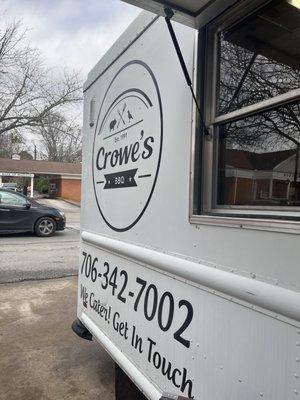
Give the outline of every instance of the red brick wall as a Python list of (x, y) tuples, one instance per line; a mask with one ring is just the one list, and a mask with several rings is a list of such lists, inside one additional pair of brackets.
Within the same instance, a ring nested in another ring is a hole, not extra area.
[(236, 204), (240, 205), (244, 205), (251, 204), (252, 200), (252, 186), (253, 184), (252, 179), (244, 178), (238, 178), (237, 183)]
[(81, 198), (81, 180), (73, 179), (68, 179), (62, 178), (59, 196), (63, 198), (80, 202)]
[[(236, 195), (235, 192), (235, 178), (229, 177), (225, 180), (226, 186), (226, 191), (225, 204), (232, 205), (236, 204), (237, 205), (244, 205), (251, 204), (252, 198), (252, 186), (253, 184), (252, 179), (244, 178), (240, 178), (242, 177), (237, 178), (236, 187)], [(235, 201), (233, 200), (235, 196)]]
[(229, 204), (230, 205), (235, 204), (234, 201), (235, 182), (235, 178), (231, 177), (227, 177), (225, 180), (225, 204)]

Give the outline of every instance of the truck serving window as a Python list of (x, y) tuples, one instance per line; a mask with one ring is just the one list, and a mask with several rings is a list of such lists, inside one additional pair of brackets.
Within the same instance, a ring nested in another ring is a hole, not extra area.
[(202, 189), (202, 212), (212, 215), (219, 214), (256, 217), (299, 219), (300, 203), (300, 3), (293, 0), (275, 1), (244, 16), (240, 10), (225, 17), (208, 27), (207, 32), (205, 87), (205, 108), (206, 124), (211, 128), (212, 138), (203, 140), (203, 164), (202, 179), (205, 185)]

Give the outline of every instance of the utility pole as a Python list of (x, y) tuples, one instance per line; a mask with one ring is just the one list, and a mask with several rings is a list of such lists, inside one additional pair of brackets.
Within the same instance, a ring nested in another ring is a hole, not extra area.
[(34, 145), (34, 160), (38, 159), (37, 158), (37, 149), (35, 143)]

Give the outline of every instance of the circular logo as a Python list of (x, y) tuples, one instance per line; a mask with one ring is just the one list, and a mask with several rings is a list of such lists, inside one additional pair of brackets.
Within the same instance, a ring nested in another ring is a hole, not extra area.
[(113, 78), (105, 94), (99, 112), (95, 131), (92, 162), (94, 190), (98, 208), (106, 224), (115, 231), (126, 231), (133, 227), (143, 215), (149, 203), (154, 190), (158, 174), (161, 156), (163, 132), (163, 121), (161, 99), (156, 79), (148, 65), (141, 61), (135, 60), (124, 65)]

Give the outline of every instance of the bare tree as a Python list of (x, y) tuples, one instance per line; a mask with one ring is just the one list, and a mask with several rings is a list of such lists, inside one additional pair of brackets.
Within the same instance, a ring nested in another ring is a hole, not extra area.
[[(299, 66), (296, 62), (287, 64), (248, 50), (222, 39), (221, 43), (220, 92), (219, 108), (221, 115), (290, 91), (300, 86), (300, 75)], [(220, 128), (220, 139), (225, 140), (229, 148), (248, 151), (267, 152), (281, 150), (295, 149), (294, 183), (297, 181), (300, 151), (300, 102), (289, 104), (232, 122)]]
[(0, 31), (0, 135), (6, 132), (12, 131), (18, 131), (25, 127), (34, 127), (43, 126), (45, 122), (53, 112), (61, 112), (67, 107), (81, 101), (81, 81), (77, 73), (68, 73), (65, 71), (59, 74), (53, 70), (46, 69), (43, 64), (40, 53), (27, 44), (25, 34), (22, 30), (20, 22), (15, 22)]
[(219, 109), (221, 114), (229, 112), (287, 92), (300, 86), (300, 79), (299, 66), (296, 61), (292, 64), (287, 56), (285, 61), (276, 54), (273, 55), (278, 56), (277, 60), (269, 56), (268, 49), (258, 47), (255, 52), (239, 46), (221, 38), (221, 46), (220, 85), (220, 94)]
[(50, 161), (71, 162), (81, 162), (81, 130), (77, 124), (73, 121), (69, 122), (65, 117), (58, 113), (51, 113), (43, 120), (43, 124), (34, 131), (41, 137), (43, 149), (42, 152), (42, 157)]
[(25, 142), (21, 135), (16, 132), (12, 131), (10, 132), (6, 132), (1, 135), (0, 136), (0, 157), (7, 158), (11, 158), (13, 154), (19, 154), (28, 150)]

